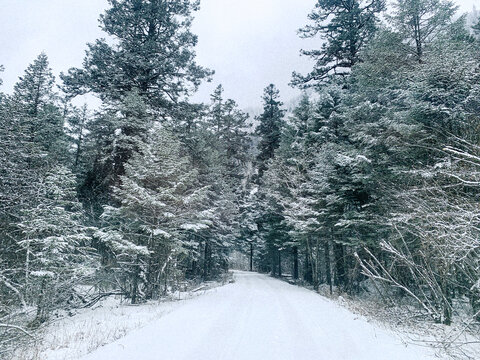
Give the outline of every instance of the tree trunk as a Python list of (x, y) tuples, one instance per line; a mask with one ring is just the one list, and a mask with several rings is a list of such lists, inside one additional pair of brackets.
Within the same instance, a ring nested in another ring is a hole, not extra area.
[(138, 279), (138, 272), (136, 268), (133, 274), (132, 284), (131, 297), (131, 304), (136, 304), (137, 302), (137, 297)]
[(270, 263), (270, 273), (272, 276), (276, 276), (276, 255), (273, 249), (270, 249), (269, 253)]
[(475, 315), (475, 319), (480, 322), (480, 289), (476, 288), (474, 288), (469, 291), (468, 295), (473, 312)]
[(319, 255), (319, 242), (317, 238), (315, 249), (315, 254), (313, 266), (313, 284), (315, 291), (319, 290), (320, 281), (319, 262), (320, 253)]
[(451, 325), (452, 321), (452, 295), (450, 289), (450, 287), (447, 280), (447, 275), (448, 271), (445, 271), (445, 273), (442, 280), (442, 286), (441, 286), (443, 294), (443, 311), (444, 315), (443, 324), (449, 326)]
[(414, 14), (414, 27), (416, 47), (416, 53), (418, 60), (419, 63), (422, 63), (423, 51), (422, 37), (420, 25), (420, 18), (418, 14)]
[(138, 281), (140, 273), (140, 259), (138, 255), (137, 257), (132, 276), (132, 280), (131, 299), (131, 304), (135, 304), (137, 303), (138, 289)]
[(211, 252), (210, 245), (206, 240), (205, 244), (204, 255), (204, 266), (203, 277), (204, 281), (209, 279), (210, 275), (210, 258)]
[(148, 299), (152, 299), (154, 294), (154, 283), (155, 283), (154, 279), (155, 279), (153, 271), (153, 260), (150, 256), (146, 273), (146, 288), (145, 297), (148, 301)]
[(249, 266), (251, 273), (253, 270), (253, 242), (250, 242), (250, 262)]
[(36, 317), (34, 321), (35, 326), (37, 326), (44, 322), (47, 318), (46, 303), (46, 280), (42, 279), (40, 291), (37, 302), (37, 310)]
[(336, 270), (335, 285), (343, 287), (346, 285), (345, 261), (344, 250), (344, 246), (341, 244), (336, 243), (334, 244), (334, 248), (335, 266)]
[(325, 266), (326, 280), (329, 287), (330, 295), (334, 294), (333, 293), (331, 270), (330, 250), (329, 241), (330, 240), (326, 240), (324, 243), (324, 249), (325, 255), (324, 253), (325, 259)]
[(196, 260), (192, 260), (191, 271), (192, 276), (195, 277), (199, 275), (200, 271), (199, 271), (197, 266), (197, 262)]
[(298, 248), (299, 247), (295, 246), (293, 248), (293, 276), (294, 280), (298, 280)]
[(312, 268), (309, 255), (307, 249), (306, 254), (305, 262), (304, 275), (304, 280), (309, 283), (311, 284), (313, 279), (312, 276)]
[(164, 275), (164, 289), (163, 291), (165, 296), (167, 294), (168, 290), (168, 283), (169, 271), (169, 267), (168, 262), (165, 268)]
[(278, 252), (278, 276), (281, 277), (282, 277), (281, 259), (281, 253), (279, 249)]

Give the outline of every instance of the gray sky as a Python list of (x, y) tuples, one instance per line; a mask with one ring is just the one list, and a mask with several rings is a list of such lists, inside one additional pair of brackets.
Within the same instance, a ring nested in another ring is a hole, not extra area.
[[(273, 81), (280, 89), (282, 98), (286, 101), (297, 95), (297, 91), (288, 86), (293, 69), (304, 73), (312, 67), (309, 59), (299, 57), (299, 51), (302, 47), (308, 48), (316, 42), (299, 39), (295, 31), (307, 23), (307, 16), (317, 0), (202, 0), (201, 10), (197, 13), (193, 31), (200, 37), (197, 49), (197, 62), (216, 71), (213, 82), (202, 87), (194, 99), (200, 101), (209, 101), (209, 95), (217, 84), (222, 83), (227, 96), (236, 100), (242, 108), (259, 106), (261, 102), (260, 98), (264, 87)], [(56, 74), (74, 66), (80, 68), (87, 42), (92, 42), (97, 38), (104, 36), (98, 27), (98, 16), (107, 6), (107, 0), (1, 0), (0, 25), (0, 64), (5, 65), (5, 72), (0, 75), (4, 81), (2, 92), (11, 92), (14, 84), (23, 71), (41, 51), (45, 51), (49, 57), (51, 66)], [(480, 0), (457, 0), (462, 12), (471, 10), (475, 3), (480, 7)]]

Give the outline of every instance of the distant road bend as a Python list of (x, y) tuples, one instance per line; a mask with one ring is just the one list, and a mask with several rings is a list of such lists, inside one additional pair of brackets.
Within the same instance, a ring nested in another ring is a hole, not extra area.
[(404, 344), (393, 333), (372, 324), (313, 292), (257, 273), (235, 272), (235, 283), (218, 288), (185, 303), (170, 313), (117, 341), (105, 346), (86, 356), (83, 360), (246, 360), (401, 360), (433, 359), (426, 349)]

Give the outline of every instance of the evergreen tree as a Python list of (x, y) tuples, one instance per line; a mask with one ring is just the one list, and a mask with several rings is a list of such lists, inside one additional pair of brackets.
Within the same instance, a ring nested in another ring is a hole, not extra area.
[(20, 77), (18, 82), (14, 85), (14, 96), (17, 102), (25, 107), (25, 112), (33, 117), (38, 116), (39, 112), (45, 107), (52, 104), (54, 97), (53, 88), (55, 81), (52, 71), (49, 65), (48, 59), (46, 53), (41, 53), (25, 71), (24, 76)]
[(15, 86), (14, 96), (4, 96), (0, 101), (0, 140), (2, 144), (0, 148), (0, 200), (0, 226), (2, 261), (0, 271), (8, 271), (3, 279), (8, 279), (9, 286), (7, 290), (14, 293), (6, 295), (7, 299), (20, 297), (24, 304), (27, 292), (24, 288), (24, 273), (19, 270), (24, 262), (24, 250), (20, 245), (26, 236), (19, 227), (23, 214), (34, 209), (38, 206), (38, 197), (42, 192), (40, 180), (54, 167), (66, 159), (67, 145), (63, 129), (63, 120), (61, 114), (55, 104), (55, 96), (53, 90), (53, 80), (46, 56), (42, 53), (27, 69), (24, 75)]
[(12, 96), (2, 98), (0, 105), (0, 140), (2, 144), (0, 155), (2, 159), (0, 169), (1, 204), (0, 217), (2, 242), (0, 271), (8, 289), (4, 299), (18, 299), (24, 304), (37, 305), (37, 323), (48, 317), (49, 310), (66, 305), (67, 301), (74, 302), (76, 284), (85, 276), (83, 265), (90, 256), (85, 248), (87, 244), (86, 229), (82, 224), (83, 210), (76, 200), (76, 178), (66, 168), (68, 156), (67, 138), (64, 131), (64, 119), (58, 106), (54, 87), (54, 80), (45, 54), (41, 54), (27, 69), (16, 85)]
[(284, 182), (278, 181), (281, 176), (285, 174), (282, 170), (282, 165), (278, 158), (271, 161), (268, 169), (264, 174), (262, 181), (264, 186), (260, 187), (257, 197), (259, 200), (259, 216), (256, 220), (261, 243), (260, 252), (259, 267), (261, 271), (268, 272), (275, 276), (281, 276), (285, 272), (283, 255), (285, 249), (284, 245), (289, 241), (288, 227), (284, 220), (284, 216), (279, 198), (285, 192), (284, 187)]
[(325, 41), (320, 50), (302, 50), (301, 53), (315, 60), (314, 70), (305, 76), (294, 72), (292, 81), (292, 85), (304, 88), (319, 85), (333, 76), (345, 76), (350, 73), (352, 67), (361, 61), (361, 51), (376, 31), (378, 14), (384, 10), (386, 3), (382, 0), (373, 0), (369, 1), (355, 0), (342, 1), (338, 0), (318, 0), (315, 6), (315, 10), (308, 17), (314, 23), (299, 30), (300, 36), (304, 38), (312, 38), (318, 35)]
[(396, 31), (383, 28), (376, 33), (376, 35), (365, 48), (362, 53), (363, 62), (356, 65), (355, 70), (352, 75), (350, 85), (355, 91), (369, 97), (372, 102), (378, 102), (379, 93), (379, 89), (384, 89), (386, 90), (397, 87), (406, 82), (406, 78), (402, 74), (412, 69), (415, 65), (415, 61), (413, 61), (405, 54), (409, 52), (409, 47), (404, 41), (404, 37)]
[(26, 299), (33, 302), (37, 307), (36, 321), (41, 322), (47, 318), (50, 309), (64, 305), (75, 292), (74, 286), (92, 271), (87, 265), (91, 262), (87, 230), (82, 223), (83, 212), (81, 204), (77, 201), (75, 176), (63, 166), (55, 166), (46, 173), (36, 185), (36, 192), (33, 206), (27, 208), (22, 211), (18, 225), (24, 238), (19, 243), (25, 257), (24, 264), (24, 275)]
[(88, 123), (90, 119), (89, 109), (85, 103), (81, 108), (74, 108), (71, 112), (67, 117), (68, 129), (67, 127), (68, 134), (70, 138), (70, 142), (74, 144), (73, 155), (73, 164), (76, 171), (80, 165), (80, 161), (82, 157), (84, 151), (85, 139), (87, 135)]
[[(64, 119), (59, 109), (56, 104), (56, 95), (54, 91), (55, 80), (49, 67), (48, 58), (43, 52), (29, 65), (24, 74), (15, 85), (12, 100), (15, 105), (16, 112), (23, 130), (26, 134), (31, 145), (39, 146), (39, 151), (46, 152), (53, 163), (66, 160), (66, 154), (67, 140), (64, 133)], [(33, 152), (38, 151), (32, 148), (30, 153), (34, 156)]]
[[(238, 209), (238, 193), (241, 179), (236, 176), (242, 173), (243, 163), (234, 170), (228, 168), (229, 161), (235, 162), (235, 159), (227, 159), (226, 154), (227, 146), (222, 128), (217, 133), (217, 128), (214, 124), (212, 112), (213, 103), (210, 107), (198, 105), (194, 113), (187, 110), (188, 114), (182, 120), (171, 125), (182, 144), (182, 153), (188, 155), (191, 160), (191, 165), (198, 173), (198, 183), (206, 189), (205, 207), (209, 210), (202, 211), (202, 217), (211, 226), (189, 234), (189, 241), (199, 244), (190, 260), (186, 275), (191, 278), (207, 280), (213, 278), (226, 268), (229, 253), (232, 240), (236, 238), (235, 220)], [(222, 120), (225, 115), (222, 107), (218, 115)], [(223, 120), (219, 121), (223, 124)]]
[[(259, 236), (259, 248), (260, 252), (259, 267), (261, 271), (267, 271), (280, 276), (282, 272), (281, 248), (288, 235), (284, 226), (282, 213), (280, 208), (273, 195), (280, 184), (276, 184), (272, 179), (276, 178), (276, 174), (278, 170), (274, 161), (275, 153), (280, 144), (281, 138), (281, 133), (284, 126), (284, 117), (285, 111), (280, 108), (284, 105), (279, 99), (279, 92), (272, 83), (264, 90), (263, 101), (263, 113), (255, 119), (260, 122), (255, 130), (255, 135), (259, 136), (258, 150), (258, 154), (256, 158), (256, 165), (258, 173), (256, 176), (256, 183), (260, 184), (264, 183), (265, 186), (259, 186), (259, 190), (254, 194), (259, 204), (258, 216), (256, 220)], [(263, 178), (270, 166), (273, 166), (275, 170), (269, 171), (266, 179)]]
[(85, 138), (83, 157), (79, 162), (92, 165), (82, 169), (80, 191), (82, 200), (87, 202), (92, 219), (96, 219), (101, 212), (102, 205), (112, 204), (110, 186), (119, 184), (119, 177), (124, 174), (124, 166), (137, 147), (138, 141), (142, 141), (154, 121), (162, 120), (174, 128), (185, 120), (194, 118), (199, 110), (197, 106), (188, 104), (186, 99), (211, 72), (195, 64), (194, 47), (198, 39), (190, 30), (194, 12), (199, 9), (197, 1), (129, 0), (111, 1), (109, 9), (100, 18), (101, 28), (115, 41), (111, 44), (102, 38), (89, 45), (82, 69), (70, 69), (68, 74), (63, 74), (64, 90), (68, 98), (88, 92), (93, 92), (103, 100), (104, 108), (88, 125), (89, 134)]
[(212, 72), (197, 65), (194, 60), (195, 54), (193, 49), (197, 42), (197, 37), (191, 33), (192, 14), (200, 7), (197, 1), (183, 0), (166, 1), (160, 0), (109, 0), (110, 8), (100, 17), (101, 29), (114, 39), (115, 45), (111, 45), (103, 38), (88, 46), (83, 69), (70, 69), (67, 75), (62, 75), (66, 92), (72, 96), (90, 91), (96, 93), (105, 103), (122, 101), (127, 93), (136, 92), (144, 99), (145, 103), (151, 106), (163, 116), (171, 115), (174, 110), (173, 105), (182, 100), (198, 87), (200, 81), (208, 77)]
[(181, 259), (193, 257), (197, 244), (189, 242), (188, 234), (197, 232), (209, 227), (211, 223), (202, 216), (204, 209), (202, 205), (206, 196), (206, 189), (199, 184), (197, 171), (192, 169), (188, 158), (181, 155), (181, 144), (165, 129), (155, 128), (127, 163), (125, 175), (121, 176), (121, 183), (114, 188), (114, 195), (119, 203), (118, 207), (107, 206), (102, 217), (106, 224), (96, 235), (101, 245), (108, 250), (104, 252), (113, 256), (113, 266), (119, 266), (124, 278), (124, 289), (129, 292), (133, 304), (143, 297), (150, 298), (168, 290), (162, 285), (185, 274), (188, 263)]
[(249, 115), (239, 110), (234, 100), (229, 99), (225, 100), (223, 97), (223, 88), (220, 84), (215, 90), (211, 97), (212, 101), (207, 121), (214, 140), (218, 147), (219, 154), (223, 157), (223, 161), (226, 167), (227, 175), (230, 179), (231, 185), (237, 187), (243, 176), (243, 173), (248, 159), (247, 154), (250, 141), (249, 125), (247, 122)]
[(335, 194), (330, 183), (334, 168), (332, 158), (337, 147), (332, 144), (325, 144), (316, 155), (303, 158), (299, 155), (306, 155), (306, 151), (298, 152), (295, 161), (296, 165), (291, 161), (283, 175), (288, 177), (288, 181), (283, 180), (287, 184), (288, 192), (280, 200), (284, 207), (285, 222), (290, 226), (290, 245), (294, 250), (294, 264), (297, 256), (297, 252), (304, 255), (305, 259), (303, 275), (305, 280), (310, 282), (316, 289), (323, 281), (332, 287), (332, 276), (330, 254), (330, 248), (332, 241), (332, 213), (331, 209), (335, 199)]
[[(280, 134), (278, 147), (274, 151), (274, 157), (267, 162), (268, 169), (264, 172), (258, 191), (255, 195), (259, 203), (258, 207), (257, 224), (260, 239), (259, 243), (260, 249), (259, 268), (280, 274), (282, 269), (288, 271), (285, 265), (292, 264), (292, 274), (296, 280), (299, 276), (299, 255), (304, 238), (295, 233), (295, 227), (288, 217), (293, 214), (289, 212), (290, 205), (297, 204), (300, 199), (300, 194), (297, 190), (304, 181), (304, 174), (307, 167), (308, 150), (305, 144), (305, 139), (312, 125), (312, 106), (308, 97), (304, 94), (299, 105), (294, 109), (293, 114), (283, 125)], [(304, 280), (313, 281), (307, 275)]]
[(417, 61), (421, 62), (425, 51), (425, 47), (443, 31), (447, 29), (453, 16), (458, 8), (458, 6), (454, 6), (453, 2), (446, 0), (396, 0), (395, 7), (395, 11), (392, 19), (395, 26), (407, 41), (411, 48), (410, 52), (414, 55)]
[(80, 175), (81, 180), (80, 189), (80, 197), (86, 204), (93, 221), (97, 220), (99, 215), (102, 211), (102, 206), (108, 204), (112, 205), (114, 201), (111, 196), (111, 187), (120, 184), (120, 178), (125, 172), (125, 164), (130, 158), (147, 136), (153, 122), (153, 115), (150, 109), (136, 91), (126, 95), (124, 102), (115, 107), (105, 109), (89, 122), (87, 127), (88, 133), (84, 141), (85, 150), (82, 162), (87, 165)]
[[(240, 236), (241, 206), (245, 192), (245, 179), (249, 161), (248, 152), (251, 141), (247, 114), (239, 110), (235, 101), (223, 97), (223, 88), (220, 84), (211, 96), (211, 104), (205, 119), (206, 141), (211, 144), (210, 155), (203, 157), (210, 163), (209, 168), (202, 171), (202, 177), (204, 184), (209, 186), (209, 207), (215, 210), (215, 215), (212, 219), (214, 227), (203, 234), (205, 239), (204, 246), (204, 269), (203, 273), (209, 276), (211, 271), (225, 266), (227, 257), (227, 252)], [(212, 257), (217, 256), (216, 262)]]
[(279, 99), (279, 91), (272, 83), (264, 90), (263, 101), (263, 113), (255, 119), (260, 122), (255, 131), (256, 135), (260, 137), (260, 141), (258, 145), (259, 155), (258, 153), (257, 160), (259, 177), (260, 179), (267, 168), (267, 162), (274, 157), (274, 154), (280, 143), (281, 133), (284, 121), (283, 118), (286, 111), (281, 108), (283, 104)]
[[(7, 96), (0, 98), (0, 141), (2, 145), (0, 149), (0, 236), (0, 284), (2, 292), (2, 298), (0, 302), (0, 307), (7, 310), (18, 305), (27, 306), (22, 288), (23, 284), (21, 272), (18, 270), (22, 260), (18, 240), (22, 238), (17, 226), (20, 212), (31, 204), (31, 198), (34, 193), (31, 186), (39, 174), (33, 166), (29, 167), (28, 161), (34, 161), (26, 150), (28, 144), (26, 136), (22, 130), (19, 119), (16, 113), (14, 104)], [(41, 152), (35, 161), (40, 162)]]
[[(416, 274), (419, 280), (405, 279), (400, 275), (395, 278), (407, 284), (408, 289), (415, 294), (421, 294), (421, 288), (427, 284), (435, 289), (429, 297), (431, 315), (436, 321), (448, 324), (452, 321), (452, 292), (463, 293), (473, 285), (471, 276), (466, 274), (467, 263), (460, 260), (463, 247), (454, 246), (459, 240), (454, 229), (462, 228), (467, 233), (474, 229), (466, 230), (461, 214), (453, 215), (457, 207), (470, 207), (468, 199), (477, 196), (476, 191), (464, 188), (450, 178), (451, 174), (458, 173), (469, 174), (468, 165), (463, 164), (457, 169), (458, 164), (448, 155), (438, 150), (450, 146), (455, 148), (462, 147), (461, 143), (478, 143), (478, 133), (470, 130), (478, 126), (478, 107), (468, 105), (478, 102), (478, 91), (475, 85), (478, 76), (473, 69), (478, 54), (471, 42), (451, 34), (432, 43), (428, 54), (424, 55), (423, 62), (415, 71), (416, 85), (410, 89), (409, 111), (397, 111), (397, 121), (405, 130), (400, 133), (403, 147), (396, 146), (393, 153), (399, 155), (394, 168), (397, 175), (397, 187), (400, 179), (404, 186), (394, 193), (395, 203), (401, 208), (394, 208), (392, 212), (398, 232), (389, 239), (390, 252), (400, 249), (400, 253), (404, 255), (406, 251), (420, 255), (420, 259), (413, 259), (409, 256), (404, 257), (402, 261), (426, 262), (432, 271)], [(456, 217), (453, 228), (445, 231), (448, 221)], [(469, 297), (474, 298), (478, 295), (466, 291)], [(447, 231), (448, 235), (432, 235)], [(422, 252), (426, 245), (429, 252)], [(404, 239), (408, 239), (408, 247), (404, 243)], [(459, 280), (455, 274), (463, 274)], [(391, 136), (388, 143), (392, 144)]]
[(240, 250), (248, 254), (249, 260), (249, 270), (254, 271), (254, 262), (255, 255), (258, 249), (258, 245), (261, 239), (259, 238), (258, 233), (257, 219), (259, 218), (259, 205), (256, 198), (258, 187), (252, 187), (248, 185), (253, 185), (252, 181), (247, 181), (247, 186), (239, 204), (239, 246)]

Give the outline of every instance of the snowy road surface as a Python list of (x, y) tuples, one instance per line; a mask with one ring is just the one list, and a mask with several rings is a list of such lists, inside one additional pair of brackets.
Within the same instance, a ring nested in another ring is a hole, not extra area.
[(219, 288), (195, 299), (187, 301), (175, 310), (144, 327), (111, 344), (105, 346), (86, 356), (83, 360), (242, 360), (340, 360), (405, 360), (430, 359), (426, 349), (411, 345), (407, 347), (393, 334), (367, 322), (330, 301), (308, 290), (256, 273), (236, 272), (235, 283)]

